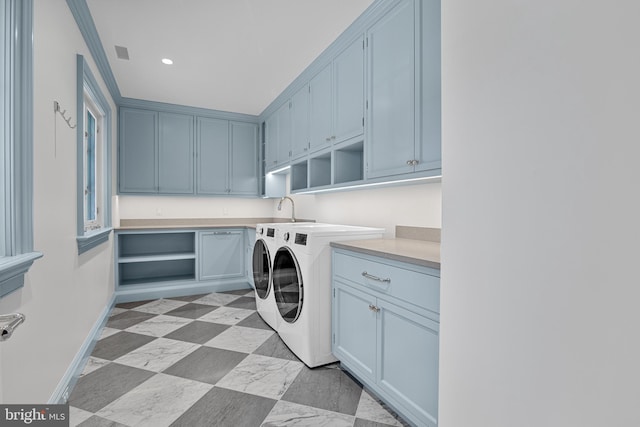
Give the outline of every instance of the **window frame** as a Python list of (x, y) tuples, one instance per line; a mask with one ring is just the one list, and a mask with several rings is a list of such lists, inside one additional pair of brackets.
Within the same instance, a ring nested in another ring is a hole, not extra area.
[[(78, 253), (81, 254), (109, 240), (109, 236), (112, 231), (111, 218), (111, 124), (112, 116), (111, 109), (107, 100), (103, 94), (83, 55), (77, 55), (77, 116), (84, 118), (78, 121), (77, 138), (77, 237)], [(101, 136), (101, 144), (96, 144), (96, 157), (97, 161), (96, 170), (96, 175), (101, 174), (100, 178), (96, 177), (96, 205), (100, 207), (100, 214), (94, 224), (97, 228), (87, 227), (85, 203), (86, 175), (85, 137), (87, 104), (93, 110), (92, 114), (101, 116), (96, 125), (102, 129)]]
[(0, 4), (0, 56), (2, 60), (0, 72), (0, 83), (2, 91), (0, 110), (0, 175), (0, 228), (2, 232), (0, 236), (0, 298), (24, 286), (24, 276), (36, 259), (41, 258), (43, 254), (33, 250), (33, 0), (6, 0)]

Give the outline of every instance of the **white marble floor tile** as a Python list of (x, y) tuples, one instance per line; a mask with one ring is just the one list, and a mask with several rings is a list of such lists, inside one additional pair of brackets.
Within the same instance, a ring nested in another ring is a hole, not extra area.
[(129, 332), (158, 337), (161, 337), (182, 327), (193, 320), (174, 316), (159, 315), (125, 329), (125, 331)]
[(221, 307), (217, 309), (200, 317), (198, 320), (206, 321), (216, 323), (230, 325), (234, 325), (243, 320), (255, 312), (254, 310), (241, 309), (237, 308), (227, 307)]
[(95, 415), (127, 425), (139, 427), (162, 427), (170, 425), (175, 420), (214, 386), (177, 377), (161, 374), (157, 374), (105, 407)]
[(211, 293), (200, 298), (194, 301), (194, 303), (205, 304), (219, 306), (223, 306), (241, 297), (238, 295), (217, 293)]
[(163, 338), (159, 338), (126, 354), (114, 361), (121, 364), (151, 371), (159, 372), (167, 368), (197, 349), (199, 345), (191, 343)]
[(100, 340), (120, 332), (120, 331), (121, 330), (112, 328), (106, 327), (104, 327), (102, 331), (98, 340)]
[(352, 427), (355, 421), (354, 417), (347, 415), (284, 401), (279, 401), (274, 407), (262, 424), (262, 427), (276, 427), (285, 426), (308, 427)]
[(70, 418), (69, 427), (73, 427), (77, 426), (95, 414), (69, 405), (69, 419)]
[(117, 307), (113, 307), (109, 315), (109, 317), (112, 317), (127, 311), (129, 310), (123, 308)]
[(264, 343), (269, 338), (275, 333), (271, 330), (267, 330), (237, 326), (232, 326), (204, 344), (205, 346), (246, 353), (250, 353), (254, 351)]
[(83, 371), (80, 376), (81, 377), (90, 373), (110, 363), (111, 363), (111, 361), (99, 358), (93, 357), (89, 357)]
[(159, 299), (137, 307), (134, 309), (137, 311), (156, 314), (163, 314), (187, 304), (187, 302), (181, 301), (172, 300), (164, 299)]
[(363, 390), (356, 412), (356, 417), (359, 418), (399, 427), (403, 425), (383, 407), (365, 390)]
[(303, 367), (301, 362), (285, 360), (252, 354), (246, 358), (217, 383), (216, 386), (275, 399), (280, 399), (294, 380)]

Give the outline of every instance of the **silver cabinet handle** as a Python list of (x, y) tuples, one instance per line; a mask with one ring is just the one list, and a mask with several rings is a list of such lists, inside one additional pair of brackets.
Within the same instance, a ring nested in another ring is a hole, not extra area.
[(369, 305), (369, 309), (374, 312), (376, 312), (376, 313), (380, 311), (380, 308), (374, 305), (370, 304)]
[(392, 279), (388, 278), (384, 278), (384, 279), (370, 274), (365, 271), (364, 270), (361, 274), (363, 277), (376, 281), (383, 283), (390, 283)]
[(332, 138), (328, 137), (327, 136), (326, 141), (330, 141), (331, 139)]
[(410, 166), (415, 166), (419, 164), (419, 160), (413, 159), (414, 160), (409, 160), (405, 163)]
[(229, 231), (218, 231), (214, 232), (214, 235), (229, 235), (232, 233)]

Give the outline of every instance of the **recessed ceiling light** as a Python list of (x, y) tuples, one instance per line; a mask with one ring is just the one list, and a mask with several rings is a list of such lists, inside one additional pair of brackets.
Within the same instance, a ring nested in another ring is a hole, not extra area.
[(163, 64), (168, 65), (172, 65), (173, 63), (172, 59), (164, 58), (161, 60)]

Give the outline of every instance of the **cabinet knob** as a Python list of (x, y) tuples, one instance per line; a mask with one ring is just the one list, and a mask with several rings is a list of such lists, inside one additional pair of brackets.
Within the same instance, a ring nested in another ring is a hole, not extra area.
[(331, 139), (334, 140), (336, 139), (336, 136), (331, 136)]
[(329, 141), (331, 141), (331, 139), (332, 138), (328, 137), (326, 139), (327, 143)]
[(369, 309), (374, 312), (376, 313), (380, 311), (380, 308), (374, 305), (370, 304), (369, 305)]

